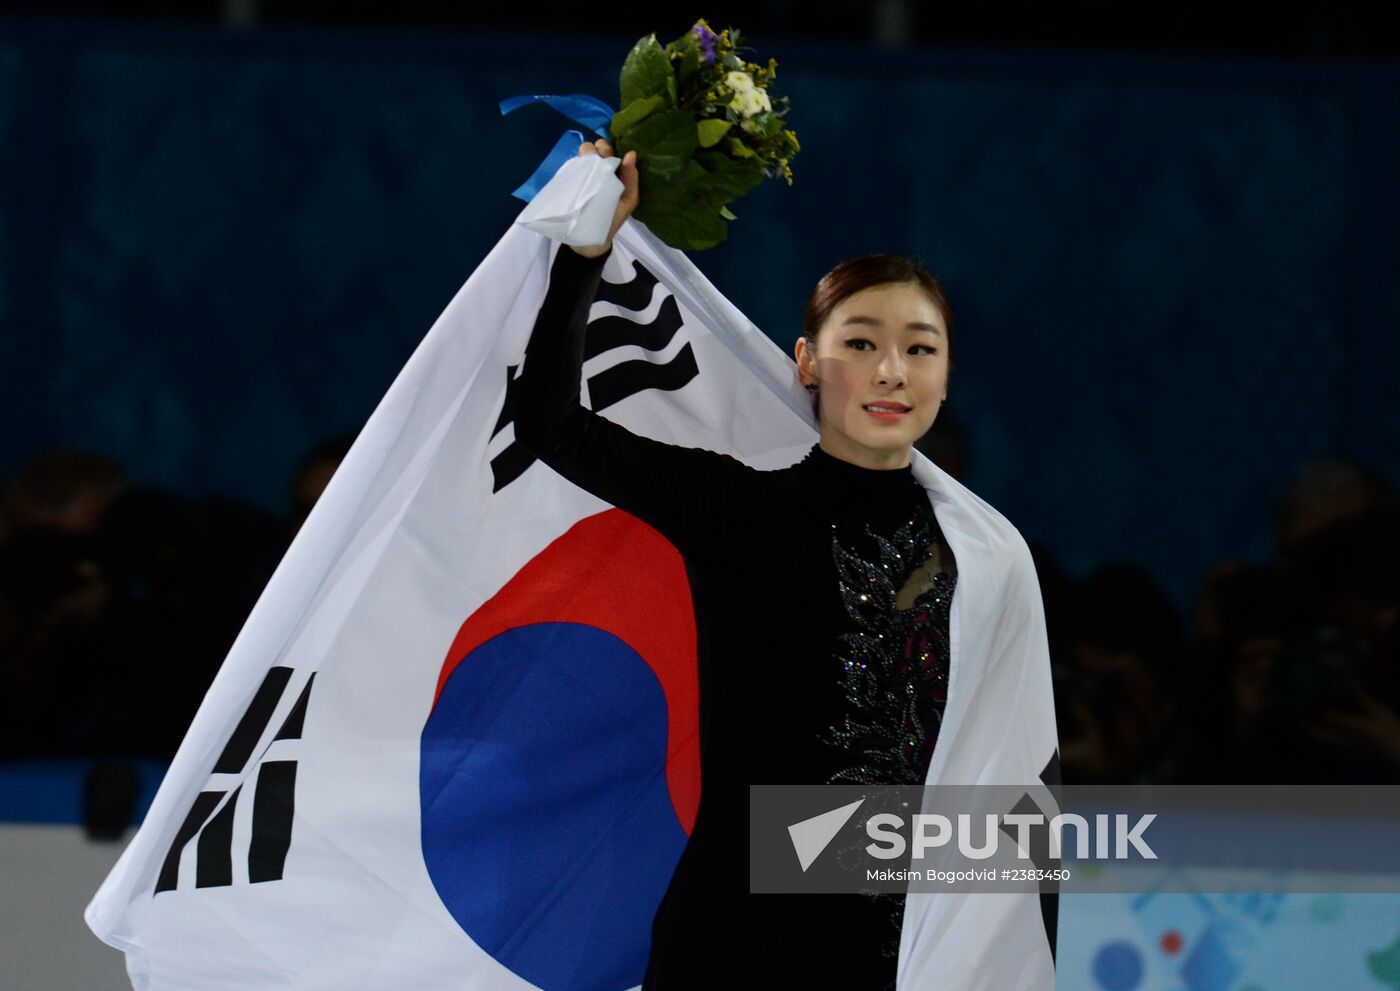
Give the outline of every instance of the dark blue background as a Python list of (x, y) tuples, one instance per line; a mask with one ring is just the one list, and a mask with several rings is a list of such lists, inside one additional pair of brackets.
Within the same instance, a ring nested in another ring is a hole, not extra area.
[[(950, 405), (970, 433), (968, 484), (1077, 574), (1110, 559), (1146, 565), (1184, 605), (1211, 563), (1267, 555), (1271, 504), (1302, 465), (1324, 455), (1358, 458), (1400, 482), (1400, 291), (1399, 287), (1400, 65), (1167, 56), (904, 51), (813, 41), (770, 46), (804, 151), (794, 160), (795, 187), (773, 183), (737, 203), (729, 243), (693, 257), (709, 278), (787, 350), (812, 283), (842, 256), (880, 249), (920, 255), (946, 282), (957, 319)], [(51, 445), (83, 445), (116, 456), (135, 479), (191, 495), (220, 491), (281, 511), (296, 463), (320, 439), (359, 428), (433, 320), (522, 206), (509, 196), (567, 125), (544, 107), (500, 117), (497, 100), (527, 92), (585, 92), (616, 101), (615, 73), (634, 37), (267, 30), (239, 34), (212, 27), (0, 22), (0, 409), (0, 478)]]

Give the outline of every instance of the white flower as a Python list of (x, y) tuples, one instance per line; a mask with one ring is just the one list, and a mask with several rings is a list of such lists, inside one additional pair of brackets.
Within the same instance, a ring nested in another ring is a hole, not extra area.
[(729, 89), (737, 94), (742, 94), (755, 90), (755, 84), (751, 76), (741, 71), (729, 71), (725, 78), (725, 84)]
[(745, 118), (751, 117), (761, 112), (772, 110), (771, 103), (764, 89), (755, 88), (750, 90), (736, 93), (729, 106)]

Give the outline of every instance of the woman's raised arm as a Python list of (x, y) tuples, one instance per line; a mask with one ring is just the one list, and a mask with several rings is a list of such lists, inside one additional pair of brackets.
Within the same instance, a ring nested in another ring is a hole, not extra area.
[[(674, 445), (638, 435), (580, 405), (581, 379), (588, 316), (614, 236), (638, 202), (636, 168), (630, 151), (621, 168), (625, 190), (605, 245), (575, 249), (561, 244), (551, 267), (548, 288), (528, 344), (523, 372), (517, 381), (514, 419), (516, 440), (566, 479), (653, 526), (683, 551), (702, 547), (715, 526), (725, 524), (726, 509), (736, 507), (755, 471), (729, 455)], [(612, 153), (605, 142), (598, 142), (604, 155)], [(579, 154), (591, 153), (586, 143)]]

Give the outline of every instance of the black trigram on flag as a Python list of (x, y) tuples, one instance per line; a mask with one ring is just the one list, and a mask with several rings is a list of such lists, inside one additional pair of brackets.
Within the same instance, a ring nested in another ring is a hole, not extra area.
[[(679, 390), (700, 373), (689, 342), (670, 360), (662, 363), (639, 359), (621, 362), (586, 379), (591, 409), (596, 413), (645, 389)], [(590, 320), (585, 338), (584, 361), (622, 346), (635, 345), (655, 353), (666, 349), (684, 324), (675, 297), (666, 292), (655, 317), (646, 324), (631, 316), (611, 315)], [(658, 279), (638, 261), (632, 261), (636, 276), (625, 284), (601, 281), (594, 302), (610, 302), (627, 311), (638, 312), (649, 308)], [(536, 458), (513, 440), (492, 459), (493, 493), (501, 490), (527, 470)], [(492, 431), (493, 438), (513, 420), (516, 398), (515, 380), (518, 366), (508, 367), (507, 390), (502, 412)]]
[[(267, 747), (258, 748), (296, 672), (290, 667), (271, 667), (213, 767), (213, 775), (235, 775), (253, 784), (251, 834), (246, 853), (249, 882), (281, 880), (291, 840), (297, 761), (254, 759), (255, 750), (264, 754), (273, 741), (300, 739), (314, 678), (313, 672)], [(195, 886), (199, 888), (231, 885), (233, 881), (235, 813), (242, 798), (242, 784), (229, 791), (211, 788), (199, 793), (169, 848), (154, 889), (155, 894), (178, 888), (182, 853), (192, 839), (196, 839)], [(256, 764), (256, 774), (246, 775), (251, 761)]]

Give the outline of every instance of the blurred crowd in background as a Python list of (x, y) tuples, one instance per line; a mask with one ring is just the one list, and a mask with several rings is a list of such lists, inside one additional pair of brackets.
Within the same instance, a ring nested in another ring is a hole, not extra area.
[[(1308, 464), (1262, 514), (1272, 514), (1272, 560), (1223, 561), (1203, 575), (1196, 600), (1184, 615), (1150, 573), (1151, 562), (1108, 564), (1079, 579), (1063, 574), (1051, 550), (1033, 542), (1051, 644), (1064, 781), (1073, 784), (1400, 783), (1400, 502), (1394, 489), (1365, 467), (1339, 460)], [(6, 486), (0, 529), (0, 759), (82, 756), (172, 756), (225, 655), (273, 570), (350, 445), (340, 438), (309, 454), (291, 483), (284, 517), (215, 496), (197, 502), (127, 483), (122, 466), (99, 453), (56, 449), (33, 458)], [(957, 478), (968, 456), (956, 421), (943, 417), (919, 447)]]
[(228, 499), (211, 496), (195, 502), (158, 489), (129, 485), (121, 465), (101, 454), (78, 450), (52, 450), (30, 460), (9, 484), (0, 521), (0, 758), (106, 755), (172, 757), (221, 662), (288, 545), (348, 449), (349, 440), (331, 442), (308, 456), (292, 482), (285, 517)]

